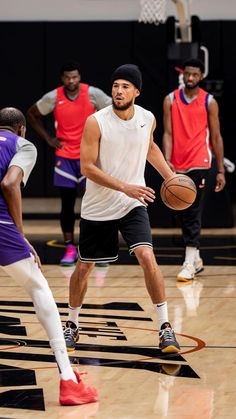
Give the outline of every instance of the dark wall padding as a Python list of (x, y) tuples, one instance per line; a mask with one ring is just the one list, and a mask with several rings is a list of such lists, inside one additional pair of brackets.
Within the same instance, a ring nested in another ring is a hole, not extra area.
[[(138, 64), (143, 72), (143, 89), (142, 94), (137, 103), (151, 110), (157, 118), (157, 128), (155, 134), (155, 140), (161, 147), (161, 140), (163, 132), (162, 113), (162, 104), (164, 96), (169, 92), (169, 75), (167, 54), (169, 37), (167, 25), (159, 25), (129, 22), (1, 22), (0, 28), (1, 44), (1, 76), (0, 83), (1, 89), (0, 106), (17, 106), (24, 112), (39, 98), (46, 92), (60, 85), (59, 70), (61, 65), (64, 61), (75, 59), (80, 62), (83, 81), (101, 88), (110, 95), (110, 76), (112, 72), (118, 65), (130, 62)], [(220, 115), (227, 157), (235, 162), (236, 158), (235, 136), (236, 124), (234, 100), (236, 87), (235, 83), (236, 45), (234, 41), (236, 37), (236, 22), (223, 22), (205, 21), (200, 23), (201, 36), (202, 44), (208, 47), (210, 55), (210, 79), (224, 80), (224, 90), (220, 105)], [(28, 137), (38, 148), (38, 160), (27, 186), (23, 193), (27, 197), (44, 197), (58, 196), (58, 192), (52, 185), (52, 180), (54, 156), (53, 151), (43, 141), (38, 138), (32, 129), (28, 126)], [(171, 225), (172, 217), (166, 208), (159, 204), (152, 204), (149, 209), (152, 226)], [(158, 193), (161, 181), (161, 177), (147, 164), (146, 176), (148, 184), (156, 189)], [(229, 183), (230, 187), (229, 193), (231, 200), (235, 201), (234, 184), (231, 174)], [(53, 132), (53, 117), (47, 117), (44, 124)]]
[[(0, 107), (10, 106), (19, 107), (24, 113), (28, 106), (32, 103), (42, 94), (44, 87), (44, 46), (45, 42), (43, 34), (43, 29), (44, 25), (41, 23), (13, 23), (1, 22), (0, 29), (1, 48), (0, 91)], [(24, 192), (30, 196), (43, 196), (45, 193), (45, 168), (44, 164), (45, 152), (45, 147), (43, 143), (37, 140), (36, 135), (32, 135), (28, 130), (28, 137), (37, 145), (38, 153), (38, 160), (36, 166)]]

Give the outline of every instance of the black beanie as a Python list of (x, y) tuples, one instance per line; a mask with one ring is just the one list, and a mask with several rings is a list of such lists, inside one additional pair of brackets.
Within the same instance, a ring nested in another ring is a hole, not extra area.
[(139, 91), (141, 91), (142, 85), (142, 75), (138, 66), (133, 64), (124, 64), (116, 69), (113, 74), (111, 78), (112, 85), (116, 79), (123, 79), (128, 81), (132, 83)]

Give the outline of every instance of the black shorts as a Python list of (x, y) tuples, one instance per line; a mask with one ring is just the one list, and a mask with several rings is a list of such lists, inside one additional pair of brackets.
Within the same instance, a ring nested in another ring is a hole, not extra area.
[(79, 259), (83, 262), (114, 262), (118, 259), (119, 241), (119, 232), (120, 232), (128, 247), (131, 255), (137, 247), (143, 246), (152, 247), (152, 237), (149, 219), (146, 207), (142, 206), (137, 206), (122, 218), (120, 219), (104, 221), (92, 221), (81, 218), (80, 223), (79, 252)]

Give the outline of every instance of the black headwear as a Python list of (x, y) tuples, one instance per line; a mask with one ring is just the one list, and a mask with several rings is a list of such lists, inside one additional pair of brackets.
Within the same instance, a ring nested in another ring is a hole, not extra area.
[(112, 85), (116, 79), (123, 79), (128, 81), (132, 83), (139, 91), (141, 91), (142, 85), (142, 75), (138, 66), (133, 64), (124, 64), (116, 69), (112, 75), (111, 79)]

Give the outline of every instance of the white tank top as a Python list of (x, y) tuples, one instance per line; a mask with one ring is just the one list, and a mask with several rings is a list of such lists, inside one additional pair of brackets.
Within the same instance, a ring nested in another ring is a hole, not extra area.
[[(96, 165), (109, 175), (120, 180), (130, 184), (145, 185), (144, 173), (146, 164), (146, 159), (150, 142), (151, 131), (154, 120), (154, 114), (137, 105), (134, 105), (134, 116), (129, 120), (122, 120), (115, 114), (111, 105), (93, 114), (93, 116), (98, 122), (101, 133), (99, 155)], [(87, 178), (86, 185), (86, 190), (82, 200), (81, 215), (84, 219), (101, 221), (119, 219), (123, 217), (135, 207), (142, 205), (140, 201), (129, 197), (123, 193), (97, 184)]]

